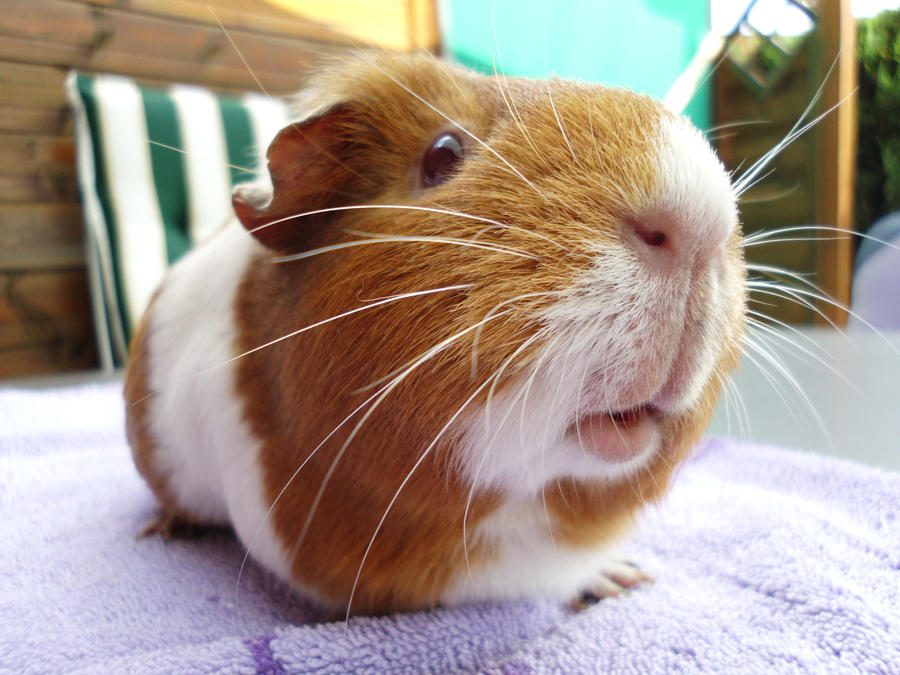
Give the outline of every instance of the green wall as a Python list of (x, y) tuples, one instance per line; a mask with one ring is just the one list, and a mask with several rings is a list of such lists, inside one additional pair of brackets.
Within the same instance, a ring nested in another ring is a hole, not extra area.
[[(559, 0), (554, 2), (537, 0), (442, 0), (440, 10), (445, 47), (453, 59), (488, 73), (495, 65), (509, 75), (540, 77), (554, 75), (627, 87), (662, 98), (693, 57), (708, 28), (709, 21), (707, 0)], [(704, 87), (686, 111), (701, 130), (707, 128), (710, 120), (708, 87)]]

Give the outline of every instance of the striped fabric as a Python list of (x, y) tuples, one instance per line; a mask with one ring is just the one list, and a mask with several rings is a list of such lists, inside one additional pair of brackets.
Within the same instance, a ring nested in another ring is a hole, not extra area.
[(287, 123), (284, 102), (253, 94), (237, 97), (221, 96), (195, 86), (175, 85), (165, 89), (144, 88), (124, 77), (109, 75), (88, 76), (72, 71), (66, 79), (66, 90), (75, 118), (78, 171), (89, 244), (89, 269), (98, 345), (104, 370), (124, 364), (129, 339), (166, 269), (195, 244), (203, 241), (220, 228), (232, 214), (230, 195), (234, 184), (254, 179), (257, 167), (265, 167), (265, 150), (277, 131)]

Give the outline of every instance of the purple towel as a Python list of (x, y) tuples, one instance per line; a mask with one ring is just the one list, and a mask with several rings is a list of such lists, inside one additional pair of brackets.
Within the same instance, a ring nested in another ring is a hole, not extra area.
[(124, 438), (119, 384), (44, 391), (0, 391), (0, 672), (239, 672), (243, 673), (448, 672), (526, 673), (541, 672), (900, 672), (900, 475), (818, 456), (722, 440), (708, 440), (679, 474), (669, 498), (645, 514), (623, 550), (656, 577), (656, 582), (576, 613), (550, 602), (520, 602), (352, 620), (350, 624), (320, 622), (321, 614), (251, 563), (235, 587), (243, 550), (228, 532), (211, 533), (191, 541), (135, 540), (135, 533), (154, 515), (154, 500), (132, 466)]

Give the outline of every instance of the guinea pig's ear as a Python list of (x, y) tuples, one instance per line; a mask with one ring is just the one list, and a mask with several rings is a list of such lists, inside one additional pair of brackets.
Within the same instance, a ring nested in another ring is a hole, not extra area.
[(246, 229), (267, 248), (280, 252), (295, 252), (303, 247), (312, 232), (335, 215), (330, 213), (301, 216), (306, 213), (334, 207), (357, 204), (372, 196), (374, 184), (354, 167), (355, 143), (351, 140), (353, 128), (357, 126), (354, 112), (349, 105), (336, 105), (281, 130), (269, 146), (267, 156), (272, 185), (271, 193), (252, 184), (235, 188), (232, 200), (234, 211)]

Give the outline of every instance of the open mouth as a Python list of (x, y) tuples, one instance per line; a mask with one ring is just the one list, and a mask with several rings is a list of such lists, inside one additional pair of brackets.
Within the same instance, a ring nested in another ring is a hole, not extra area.
[(634, 458), (641, 454), (653, 443), (658, 434), (657, 422), (662, 413), (651, 404), (641, 404), (635, 407), (614, 411), (590, 413), (580, 417), (568, 430), (567, 436), (587, 451), (596, 454), (607, 461), (616, 462), (625, 462)]

